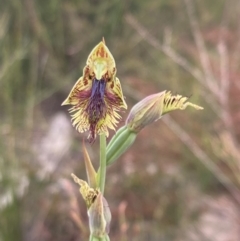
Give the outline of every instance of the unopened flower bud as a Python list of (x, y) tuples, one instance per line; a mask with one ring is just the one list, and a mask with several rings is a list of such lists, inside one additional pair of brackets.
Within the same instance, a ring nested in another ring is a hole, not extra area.
[(148, 96), (136, 104), (131, 110), (126, 121), (126, 124), (130, 130), (137, 133), (146, 126), (158, 120), (165, 114), (171, 111), (176, 110), (184, 110), (187, 106), (191, 106), (198, 110), (204, 109), (204, 108), (187, 101), (189, 97), (184, 97), (180, 95), (172, 95), (170, 91), (166, 92), (167, 91), (162, 91), (162, 92)]
[(110, 228), (111, 214), (109, 206), (106, 200), (100, 192), (99, 192), (96, 198), (88, 210), (89, 221), (90, 231), (93, 236), (101, 238), (107, 236), (109, 232)]
[(162, 115), (162, 111), (163, 111), (165, 91), (159, 93), (148, 96), (139, 102), (135, 105), (134, 105), (129, 114), (127, 118), (126, 123), (129, 128), (130, 129), (135, 132), (138, 132), (146, 126), (158, 120)]
[(111, 215), (110, 209), (108, 204), (106, 200), (98, 189), (92, 188), (90, 187), (86, 181), (79, 179), (76, 175), (72, 174), (71, 174), (74, 180), (80, 187), (80, 192), (88, 208), (89, 224), (91, 235), (91, 241), (98, 240), (98, 238), (102, 240), (103, 241), (108, 241), (109, 239), (108, 234), (110, 229)]

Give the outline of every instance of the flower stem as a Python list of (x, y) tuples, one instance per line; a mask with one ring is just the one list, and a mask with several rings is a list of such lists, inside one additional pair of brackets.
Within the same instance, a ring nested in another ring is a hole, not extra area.
[(100, 137), (100, 160), (99, 177), (99, 187), (102, 194), (104, 193), (105, 182), (106, 172), (106, 136), (103, 134), (101, 134)]

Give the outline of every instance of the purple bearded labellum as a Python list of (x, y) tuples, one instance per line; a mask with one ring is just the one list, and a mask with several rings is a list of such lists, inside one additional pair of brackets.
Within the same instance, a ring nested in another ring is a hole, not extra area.
[(88, 58), (86, 65), (83, 70), (83, 75), (75, 84), (66, 100), (61, 105), (72, 105), (69, 111), (71, 114), (73, 124), (79, 132), (89, 131), (88, 139), (91, 144), (96, 138), (96, 134), (104, 133), (108, 137), (108, 128), (113, 129), (114, 130), (120, 116), (117, 112), (122, 108), (127, 108), (123, 95), (121, 85), (119, 80), (116, 76), (116, 68), (114, 59), (104, 41), (102, 41), (93, 49)]
[(104, 100), (104, 96), (106, 85), (106, 81), (102, 79), (100, 80), (94, 79), (92, 85), (92, 90), (90, 98), (87, 106), (86, 111), (88, 115), (90, 126), (90, 135), (91, 137), (90, 142), (92, 142), (95, 138), (95, 133), (97, 132), (96, 128), (99, 121), (100, 120), (106, 116), (106, 105)]

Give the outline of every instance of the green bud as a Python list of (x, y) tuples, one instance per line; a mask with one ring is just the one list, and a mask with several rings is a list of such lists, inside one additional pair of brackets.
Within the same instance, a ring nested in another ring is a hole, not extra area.
[(127, 118), (126, 123), (130, 130), (131, 130), (137, 133), (147, 125), (148, 125), (156, 121), (160, 118), (161, 118), (164, 104), (163, 105), (164, 100), (164, 96), (166, 91), (164, 91), (157, 94), (155, 94), (148, 96), (139, 102), (135, 105), (134, 105), (129, 114)]

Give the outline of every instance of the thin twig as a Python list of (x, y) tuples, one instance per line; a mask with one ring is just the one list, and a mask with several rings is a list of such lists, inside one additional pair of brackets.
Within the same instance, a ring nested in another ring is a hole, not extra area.
[(218, 166), (214, 164), (213, 160), (211, 160), (209, 156), (203, 151), (191, 137), (189, 134), (182, 129), (180, 125), (177, 124), (171, 117), (167, 116), (165, 116), (162, 120), (178, 137), (192, 152), (205, 166), (209, 170), (211, 171), (218, 180), (231, 194), (238, 203), (240, 206), (240, 198), (239, 189), (222, 171)]
[(29, 25), (31, 29), (31, 30), (40, 42), (48, 49), (50, 49), (50, 44), (47, 36), (47, 32), (44, 26), (41, 22), (38, 16), (35, 5), (35, 1), (33, 0), (24, 0), (24, 4), (26, 9), (26, 14), (29, 19)]
[(221, 118), (226, 127), (226, 128), (232, 135), (231, 135), (233, 139), (235, 139), (233, 135), (232, 132), (232, 123), (228, 105), (229, 105), (229, 90), (230, 86), (229, 71), (229, 60), (228, 53), (226, 45), (223, 40), (224, 39), (220, 39), (220, 43), (218, 45), (218, 50), (220, 58), (220, 75), (221, 73), (220, 80), (220, 86), (219, 90), (220, 96), (220, 102), (222, 107), (222, 111)]
[(151, 45), (158, 50), (162, 52), (166, 55), (176, 63), (188, 72), (195, 78), (203, 85), (205, 85), (201, 71), (193, 66), (185, 59), (168, 46), (163, 45), (152, 35), (142, 26), (138, 23), (138, 21), (130, 14), (125, 15), (125, 19), (130, 26), (135, 29), (140, 36)]
[[(207, 89), (209, 89), (207, 84), (206, 84), (204, 76), (201, 71), (197, 68), (193, 66), (184, 58), (172, 49), (170, 46), (161, 44), (158, 40), (145, 29), (131, 14), (126, 14), (125, 18), (128, 24), (148, 43), (153, 47), (158, 50), (162, 52), (167, 56), (173, 61), (194, 77), (201, 85)], [(207, 95), (206, 97), (206, 93), (202, 93), (204, 96), (204, 98), (209, 104), (215, 113), (219, 116), (220, 116), (219, 108), (213, 99), (210, 99)], [(215, 96), (218, 95), (217, 92), (215, 92)], [(218, 90), (213, 89), (212, 91), (217, 91)]]
[(219, 95), (217, 82), (216, 81), (213, 75), (209, 58), (201, 32), (199, 28), (199, 25), (196, 18), (195, 19), (194, 9), (192, 4), (192, 0), (185, 0), (185, 1), (187, 12), (189, 19), (191, 28), (195, 41), (198, 51), (200, 59), (200, 63), (201, 63), (204, 73), (205, 77), (205, 82), (211, 92), (217, 97)]

